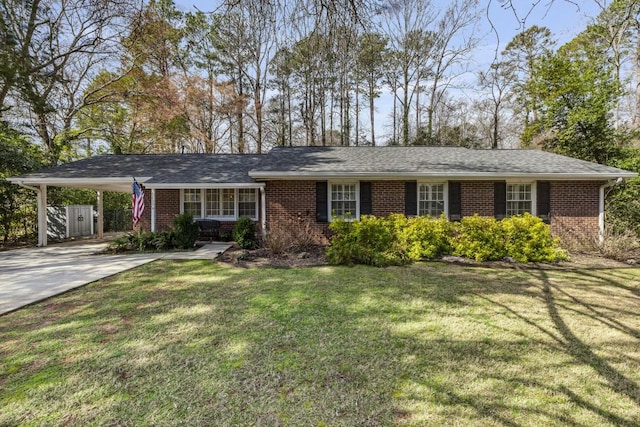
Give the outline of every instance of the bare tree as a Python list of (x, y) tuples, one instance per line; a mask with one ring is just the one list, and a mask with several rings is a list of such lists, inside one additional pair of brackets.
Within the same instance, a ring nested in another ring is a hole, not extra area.
[(436, 14), (430, 1), (418, 0), (391, 0), (384, 10), (382, 30), (389, 41), (390, 51), (387, 76), (395, 78), (397, 70), (398, 83), (392, 83), (393, 88), (398, 88), (401, 93), (396, 90), (391, 94), (399, 100), (401, 111), (402, 145), (409, 145), (409, 115), (414, 96), (417, 90), (419, 75), (424, 66), (425, 58), (429, 57), (431, 44), (428, 35), (425, 31), (436, 19)]
[(79, 111), (86, 105), (89, 94), (84, 91), (96, 73), (119, 52), (120, 36), (129, 21), (129, 17), (141, 8), (141, 4), (136, 0), (69, 0), (62, 3), (51, 0), (35, 0), (27, 2), (19, 0), (2, 0), (0, 4), (2, 48), (0, 54), (3, 64), (0, 68), (0, 113), (3, 119), (11, 120), (17, 117), (27, 117), (30, 121), (28, 127), (44, 146), (51, 162), (56, 163), (64, 152), (72, 154), (71, 142), (82, 137), (83, 131), (74, 129), (74, 122)]
[(429, 98), (427, 109), (427, 138), (433, 138), (433, 117), (440, 99), (438, 93), (444, 93), (448, 89), (462, 70), (455, 68), (460, 66), (467, 60), (469, 55), (476, 46), (478, 40), (473, 35), (475, 25), (478, 21), (479, 17), (477, 8), (478, 4), (477, 0), (456, 0), (451, 2), (442, 16), (437, 22), (433, 31), (434, 41), (431, 51), (430, 81)]
[(490, 105), (492, 129), (491, 136), (491, 148), (498, 149), (502, 138), (500, 122), (505, 104), (509, 99), (512, 92), (510, 91), (516, 77), (514, 64), (507, 62), (496, 62), (490, 66), (488, 71), (479, 73), (478, 78), (480, 86), (486, 89), (490, 95), (488, 99)]

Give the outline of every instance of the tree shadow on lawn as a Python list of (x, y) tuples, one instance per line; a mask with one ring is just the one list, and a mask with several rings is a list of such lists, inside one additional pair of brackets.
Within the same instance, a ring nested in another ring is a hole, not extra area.
[[(634, 425), (639, 422), (618, 406), (607, 408), (601, 400), (577, 387), (581, 379), (554, 378), (553, 368), (563, 376), (571, 376), (574, 363), (588, 367), (609, 383), (611, 398), (630, 398), (638, 411), (638, 385), (576, 336), (560, 313), (570, 304), (579, 305), (546, 271), (519, 272), (435, 265), (385, 269), (324, 267), (300, 270), (247, 270), (223, 268), (203, 262), (162, 262), (153, 263), (12, 315), (0, 329), (0, 337), (11, 339), (0, 346), (0, 355), (18, 368), (16, 373), (0, 375), (12, 394), (34, 413), (32, 421), (73, 406), (93, 409), (75, 413), (77, 423), (171, 424), (286, 425), (436, 425), (451, 422), (470, 425), (500, 424), (510, 426), (547, 422), (582, 426), (589, 417), (619, 425)], [(591, 303), (578, 312), (630, 337), (637, 344), (633, 330)], [(54, 367), (57, 372), (37, 382), (38, 374)], [(600, 277), (590, 277), (594, 286), (602, 282)], [(26, 331), (23, 336), (12, 335), (11, 330)], [(586, 414), (573, 415), (576, 407)]]

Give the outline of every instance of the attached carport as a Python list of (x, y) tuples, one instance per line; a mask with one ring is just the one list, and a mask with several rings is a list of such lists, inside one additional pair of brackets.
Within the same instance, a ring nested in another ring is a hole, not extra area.
[(131, 193), (134, 177), (149, 193), (150, 231), (156, 231), (156, 190), (195, 188), (254, 188), (261, 193), (261, 209), (259, 216), (262, 223), (262, 230), (266, 230), (265, 194), (264, 183), (257, 183), (247, 174), (264, 155), (212, 154), (149, 154), (147, 155), (103, 155), (80, 160), (17, 177), (7, 178), (11, 182), (34, 191), (37, 195), (38, 215), (38, 246), (47, 246), (47, 188), (52, 187), (66, 187), (91, 189), (96, 191), (98, 215), (96, 229), (97, 237), (102, 238), (104, 231), (104, 216), (103, 197), (105, 191), (111, 191)]
[[(47, 176), (33, 176), (29, 175), (24, 177), (9, 178), (8, 180), (13, 183), (36, 192), (37, 202), (38, 246), (47, 246), (48, 237), (47, 234), (47, 193), (48, 187), (66, 187), (96, 190), (97, 206), (98, 217), (97, 215), (96, 234), (99, 239), (103, 238), (104, 232), (104, 191), (125, 192), (131, 192), (133, 177), (101, 177), (103, 178), (87, 177), (78, 178)], [(136, 177), (139, 183), (143, 184), (150, 177)]]

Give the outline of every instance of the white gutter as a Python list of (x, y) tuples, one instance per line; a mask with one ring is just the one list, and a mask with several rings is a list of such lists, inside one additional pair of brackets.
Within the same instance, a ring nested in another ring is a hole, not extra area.
[(621, 178), (631, 178), (639, 176), (635, 173), (622, 171), (614, 173), (511, 173), (479, 172), (472, 173), (454, 172), (435, 172), (431, 173), (419, 172), (379, 172), (375, 173), (369, 172), (329, 172), (293, 171), (250, 171), (249, 176), (255, 179), (278, 179), (282, 180), (301, 179), (336, 179), (401, 180), (425, 178), (439, 178), (467, 180), (525, 179), (536, 180), (601, 180)]
[[(57, 186), (83, 186), (86, 188), (96, 185), (123, 184), (131, 184), (133, 178), (129, 177), (122, 177), (116, 178), (112, 177), (92, 178), (66, 178), (44, 177), (29, 177), (21, 178), (8, 178), (8, 181), (21, 185), (21, 183), (34, 184), (43, 184)], [(140, 183), (144, 183), (153, 177), (138, 177), (137, 180)]]
[(145, 185), (145, 189), (195, 189), (210, 188), (215, 189), (224, 188), (228, 189), (243, 188), (251, 189), (252, 188), (264, 188), (265, 184), (263, 183), (150, 183)]
[(618, 177), (615, 181), (610, 181), (600, 186), (599, 191), (599, 213), (598, 217), (599, 235), (599, 242), (600, 244), (604, 243), (605, 235), (605, 211), (606, 213), (605, 204), (606, 192), (604, 191), (608, 188), (612, 188), (613, 186), (622, 182), (622, 177)]
[(151, 191), (151, 229), (150, 231), (155, 233), (156, 231), (156, 192), (155, 188), (152, 188)]
[(266, 237), (266, 197), (265, 190), (264, 186), (260, 187), (261, 201), (261, 222), (262, 234), (263, 238)]

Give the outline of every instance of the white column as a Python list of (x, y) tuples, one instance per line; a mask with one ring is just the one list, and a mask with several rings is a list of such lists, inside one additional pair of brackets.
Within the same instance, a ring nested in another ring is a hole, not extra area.
[(97, 208), (98, 212), (97, 225), (97, 237), (100, 239), (104, 237), (104, 210), (103, 195), (103, 191), (97, 189)]
[(260, 187), (261, 203), (261, 220), (262, 236), (265, 237), (266, 235), (266, 200), (265, 189), (264, 187)]
[(47, 219), (47, 185), (41, 184), (37, 195), (38, 217), (38, 246), (42, 247), (47, 246), (47, 228), (48, 224)]
[(606, 191), (605, 193), (606, 188), (611, 187), (613, 184), (610, 182), (603, 185), (599, 187), (599, 210), (598, 221), (599, 231), (598, 235), (599, 239), (598, 238), (600, 244), (603, 244), (605, 239), (605, 205)]
[(151, 189), (151, 232), (156, 232), (156, 193), (155, 189)]

